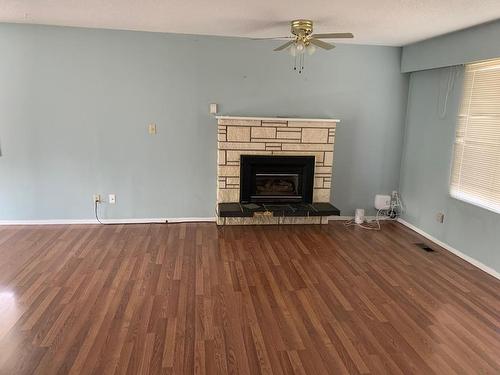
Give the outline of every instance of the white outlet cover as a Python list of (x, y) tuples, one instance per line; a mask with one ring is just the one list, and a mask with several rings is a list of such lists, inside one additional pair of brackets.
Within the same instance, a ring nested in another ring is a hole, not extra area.
[(111, 204), (115, 204), (116, 202), (116, 198), (115, 194), (109, 194), (108, 199), (109, 203)]

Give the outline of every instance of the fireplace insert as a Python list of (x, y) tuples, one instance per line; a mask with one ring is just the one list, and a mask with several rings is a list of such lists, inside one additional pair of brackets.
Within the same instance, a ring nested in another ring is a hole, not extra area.
[(241, 155), (240, 186), (240, 203), (297, 203), (301, 202), (306, 203), (312, 203), (314, 176), (314, 165), (315, 161), (314, 156), (271, 156), (249, 155)]

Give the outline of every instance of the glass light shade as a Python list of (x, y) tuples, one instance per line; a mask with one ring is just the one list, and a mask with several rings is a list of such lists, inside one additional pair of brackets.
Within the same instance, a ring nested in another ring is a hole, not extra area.
[(312, 55), (316, 50), (316, 48), (313, 44), (309, 44), (306, 48), (306, 50), (308, 54), (308, 55)]
[(296, 45), (295, 43), (291, 45), (290, 50), (289, 50), (291, 55), (294, 56), (298, 55), (297, 54), (297, 50)]
[(305, 46), (303, 42), (302, 41), (298, 41), (295, 45), (296, 45), (296, 50), (298, 54), (300, 54), (304, 53), (305, 49)]

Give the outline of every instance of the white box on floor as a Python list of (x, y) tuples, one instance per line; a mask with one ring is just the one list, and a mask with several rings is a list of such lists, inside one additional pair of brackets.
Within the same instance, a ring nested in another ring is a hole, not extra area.
[(391, 202), (391, 197), (388, 195), (381, 195), (377, 194), (375, 197), (374, 206), (377, 210), (387, 210), (390, 208)]

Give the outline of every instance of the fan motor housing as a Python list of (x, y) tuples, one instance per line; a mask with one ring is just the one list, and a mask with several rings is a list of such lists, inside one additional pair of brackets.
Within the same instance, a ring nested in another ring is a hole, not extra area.
[(311, 20), (300, 19), (296, 20), (291, 21), (291, 33), (297, 36), (306, 36), (312, 34), (313, 28), (313, 23)]

